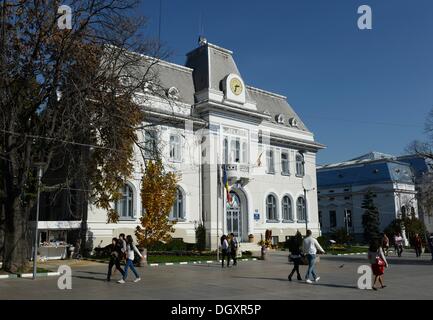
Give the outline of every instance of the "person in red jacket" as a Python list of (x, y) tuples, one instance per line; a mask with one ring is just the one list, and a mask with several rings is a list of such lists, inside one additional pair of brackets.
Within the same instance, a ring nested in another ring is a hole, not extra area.
[(415, 235), (414, 242), (416, 257), (420, 257), (422, 252), (422, 240), (418, 233), (416, 234)]

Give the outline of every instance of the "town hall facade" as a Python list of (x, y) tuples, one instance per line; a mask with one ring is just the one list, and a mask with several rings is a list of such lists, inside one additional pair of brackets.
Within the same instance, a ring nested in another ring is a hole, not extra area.
[[(319, 234), (316, 174), (316, 153), (325, 146), (315, 142), (314, 137), (283, 96), (246, 85), (237, 67), (232, 52), (202, 40), (197, 48), (188, 53), (185, 67), (160, 60), (154, 67), (161, 85), (166, 91), (169, 101), (156, 97), (146, 97), (146, 119), (158, 124), (138, 136), (146, 147), (157, 148), (167, 170), (175, 171), (179, 176), (176, 200), (169, 218), (176, 221), (174, 238), (180, 238), (189, 243), (195, 243), (195, 228), (202, 222), (206, 229), (208, 247), (215, 249), (222, 234), (235, 233), (242, 243), (246, 243), (253, 237), (256, 244), (264, 235), (266, 230), (272, 230), (273, 242), (282, 242), (298, 230), (305, 234), (306, 227), (311, 229), (315, 235)], [(133, 235), (142, 213), (140, 194), (141, 169), (144, 165), (142, 155), (136, 151), (134, 175), (128, 178), (122, 191), (123, 198), (113, 205), (121, 217), (118, 223), (108, 225), (106, 212), (90, 204), (88, 212), (88, 235), (94, 245), (108, 243), (111, 238), (122, 233)], [(224, 174), (227, 178), (232, 202), (228, 202), (227, 192), (222, 181)]]

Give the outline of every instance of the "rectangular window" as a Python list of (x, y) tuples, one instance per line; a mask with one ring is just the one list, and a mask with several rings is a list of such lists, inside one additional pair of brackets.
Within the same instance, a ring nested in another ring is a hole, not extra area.
[(170, 160), (175, 161), (181, 161), (181, 140), (179, 135), (170, 135), (170, 141), (169, 145), (170, 151)]
[(248, 145), (246, 141), (243, 141), (242, 144), (242, 160), (241, 162), (245, 164), (247, 164), (249, 162), (248, 155)]
[(147, 159), (152, 159), (156, 158), (157, 152), (157, 132), (155, 131), (146, 131), (145, 134), (145, 148), (144, 152)]
[(271, 150), (267, 150), (266, 154), (267, 162), (267, 173), (274, 174), (275, 172), (274, 154), (274, 150), (270, 149)]
[(352, 211), (350, 210), (346, 210), (346, 218), (345, 216), (346, 222), (348, 227), (351, 228), (353, 227), (352, 215)]
[(289, 154), (286, 152), (282, 152), (281, 155), (281, 174), (284, 175), (289, 175)]
[(277, 245), (278, 244), (279, 238), (278, 236), (272, 236), (272, 245)]
[(334, 210), (330, 211), (329, 212), (330, 224), (330, 228), (335, 228), (337, 226), (337, 222), (336, 211)]

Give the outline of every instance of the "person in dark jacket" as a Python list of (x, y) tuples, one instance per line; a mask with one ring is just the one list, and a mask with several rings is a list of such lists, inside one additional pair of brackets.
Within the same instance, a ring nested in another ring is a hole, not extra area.
[(233, 232), (230, 235), (230, 254), (233, 261), (233, 266), (236, 266), (237, 264), (237, 259), (238, 245), (239, 247), (238, 241)]
[(418, 233), (416, 233), (415, 236), (414, 241), (414, 245), (416, 256), (416, 257), (420, 257), (422, 253), (422, 240)]
[(302, 261), (302, 254), (300, 248), (295, 246), (296, 247), (292, 248), (291, 253), (289, 257), (289, 260), (293, 262), (294, 265), (292, 270), (288, 277), (288, 281), (292, 281), (292, 277), (296, 271), (297, 276), (297, 280), (302, 280), (302, 278), (300, 274), (299, 267)]
[(112, 243), (104, 248), (104, 249), (109, 251), (110, 257), (109, 265), (108, 266), (107, 281), (111, 280), (112, 269), (114, 265), (117, 269), (121, 274), (123, 278), (124, 272), (120, 266), (120, 258), (122, 254), (122, 245), (118, 239), (116, 238), (112, 238)]

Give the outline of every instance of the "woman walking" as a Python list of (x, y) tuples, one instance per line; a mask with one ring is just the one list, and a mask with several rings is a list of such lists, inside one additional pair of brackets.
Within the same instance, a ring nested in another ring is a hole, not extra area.
[(292, 281), (292, 277), (296, 271), (297, 276), (297, 280), (302, 280), (299, 269), (299, 264), (300, 266), (302, 257), (300, 248), (295, 246), (291, 251), (291, 253), (289, 257), (290, 261), (292, 261), (294, 265), (292, 270), (288, 277), (288, 281)]
[(403, 248), (403, 236), (402, 238), (401, 233), (397, 233), (394, 238), (394, 240), (395, 250), (399, 258), (400, 257), (402, 256)]
[(141, 280), (141, 279), (134, 266), (133, 263), (135, 257), (134, 252), (136, 253), (142, 258), (141, 254), (133, 242), (132, 236), (129, 234), (126, 238), (126, 264), (124, 270), (124, 274), (122, 279), (117, 282), (123, 284), (127, 278), (128, 272), (128, 268), (130, 268), (134, 274), (136, 278), (133, 282), (137, 282)]
[(229, 267), (230, 257), (229, 249), (229, 245), (226, 234), (221, 237), (221, 242), (222, 260), (222, 268), (224, 268), (224, 263), (226, 256), (227, 258), (227, 267)]
[(373, 240), (370, 244), (368, 255), (369, 262), (371, 263), (372, 271), (375, 277), (374, 282), (372, 288), (374, 290), (378, 290), (375, 286), (378, 280), (381, 288), (385, 288), (383, 276), (384, 274), (384, 268), (389, 266), (385, 256), (381, 246), (380, 246), (376, 240)]
[(123, 278), (124, 272), (120, 266), (120, 259), (122, 254), (121, 250), (121, 246), (122, 246), (117, 238), (113, 238), (111, 244), (105, 247), (110, 253), (110, 259), (108, 267), (107, 279), (108, 283), (111, 279), (113, 265), (118, 270), (121, 274)]

